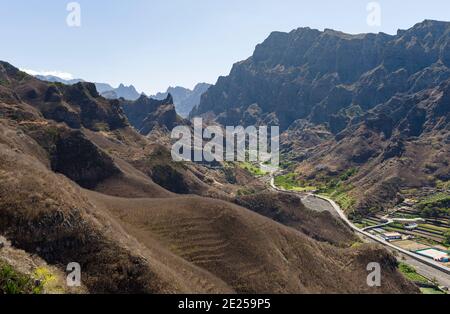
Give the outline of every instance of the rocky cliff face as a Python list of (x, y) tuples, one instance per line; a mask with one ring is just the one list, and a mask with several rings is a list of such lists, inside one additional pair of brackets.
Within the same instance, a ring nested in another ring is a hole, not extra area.
[(219, 78), (218, 82), (205, 93), (198, 108), (193, 111), (192, 116), (212, 112), (221, 120), (232, 125), (244, 122), (250, 107), (258, 108), (257, 121), (277, 123), (285, 130), (297, 119), (306, 119), (316, 124), (325, 124), (335, 135), (343, 130), (355, 115), (359, 116), (378, 105), (387, 102), (398, 93), (413, 94), (425, 89), (434, 87), (450, 77), (449, 62), (450, 24), (445, 22), (425, 21), (406, 31), (399, 31), (397, 35), (375, 34), (350, 35), (331, 30), (320, 31), (302, 27), (289, 33), (274, 32), (261, 44), (257, 46), (252, 57), (234, 65), (229, 76)]
[(153, 98), (161, 100), (165, 99), (169, 94), (172, 95), (177, 113), (184, 118), (188, 117), (193, 108), (199, 105), (201, 97), (208, 89), (212, 85), (205, 83), (200, 83), (195, 86), (193, 90), (188, 89), (183, 87), (169, 87), (165, 93), (159, 93), (151, 97)]
[(82, 127), (94, 130), (113, 130), (128, 125), (126, 118), (119, 105), (118, 101), (109, 101), (100, 96), (96, 89), (95, 84), (84, 82), (80, 82), (73, 85), (67, 85), (60, 83), (46, 83), (27, 75), (5, 62), (0, 62), (0, 80), (4, 81), (11, 89), (4, 95), (10, 95), (11, 101), (28, 103), (40, 112), (45, 118), (53, 120), (57, 122), (65, 122), (70, 128), (78, 129)]
[(175, 127), (183, 123), (183, 119), (177, 114), (172, 96), (169, 93), (164, 100), (156, 100), (143, 95), (135, 101), (121, 101), (121, 105), (132, 126), (142, 134), (147, 135), (154, 129), (158, 127), (167, 130), (165, 131), (170, 131)]
[[(139, 134), (129, 126), (117, 101), (109, 101), (99, 96), (93, 84), (81, 83), (71, 86), (46, 83), (29, 76), (6, 63), (0, 62), (0, 235), (6, 237), (13, 247), (24, 251), (33, 258), (37, 256), (64, 273), (68, 263), (75, 261), (81, 265), (83, 286), (91, 293), (310, 293), (417, 293), (418, 289), (397, 271), (395, 258), (382, 248), (369, 245), (350, 247), (353, 242), (351, 231), (334, 224), (331, 216), (323, 216), (310, 220), (303, 219), (301, 214), (293, 215), (292, 210), (301, 211), (298, 200), (284, 201), (280, 198), (273, 207), (262, 211), (274, 195), (241, 199), (241, 204), (255, 211), (212, 197), (212, 193), (226, 195), (229, 185), (218, 177), (207, 175), (214, 170), (203, 169), (198, 165), (173, 163), (167, 148)], [(164, 103), (142, 98), (137, 111), (147, 108), (152, 121), (169, 126), (174, 120), (172, 99), (168, 97)], [(379, 262), (383, 272), (383, 286), (372, 288), (366, 284), (368, 262)], [(314, 231), (313, 224), (319, 219), (338, 231)], [(297, 228), (292, 229), (255, 213), (260, 212)], [(209, 191), (209, 197), (194, 196)], [(0, 249), (0, 261), (4, 253)], [(177, 195), (171, 192), (189, 194)]]
[(320, 31), (302, 27), (289, 33), (274, 32), (261, 44), (257, 46), (252, 57), (234, 65), (229, 76), (220, 78), (203, 96), (200, 105), (190, 115), (211, 115), (222, 124), (233, 125), (275, 124), (285, 131), (282, 137), (284, 157), (297, 162), (297, 173), (305, 180), (331, 179), (351, 168), (359, 168), (359, 175), (350, 182), (355, 201), (353, 208), (361, 210), (380, 208), (396, 198), (398, 188), (434, 184), (435, 180), (448, 180), (449, 148), (448, 140), (450, 125), (448, 89), (450, 84), (450, 23), (426, 20), (407, 30), (399, 30), (396, 35), (378, 34), (351, 35), (331, 30)]

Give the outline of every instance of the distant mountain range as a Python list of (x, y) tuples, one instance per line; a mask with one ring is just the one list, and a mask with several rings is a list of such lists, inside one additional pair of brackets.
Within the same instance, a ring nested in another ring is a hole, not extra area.
[[(200, 103), (200, 99), (202, 95), (212, 85), (205, 83), (200, 83), (195, 86), (193, 90), (179, 86), (177, 87), (169, 87), (166, 92), (161, 92), (149, 97), (159, 100), (165, 100), (170, 93), (172, 95), (176, 111), (182, 117), (186, 118), (194, 107)], [(120, 84), (116, 89), (109, 84), (105, 83), (94, 83), (100, 95), (108, 99), (116, 99), (123, 98), (130, 101), (135, 101), (145, 93), (140, 94), (133, 85), (127, 86)], [(86, 82), (82, 79), (78, 79), (66, 80), (59, 77), (50, 75), (47, 76), (39, 75), (34, 76), (41, 80), (49, 82), (57, 82), (69, 85), (72, 85), (81, 82)]]
[[(120, 84), (116, 89), (109, 84), (105, 83), (94, 83), (99, 93), (106, 98), (110, 99), (114, 99), (123, 98), (129, 100), (137, 100), (141, 94), (137, 92), (133, 85), (127, 86)], [(49, 76), (37, 75), (35, 77), (41, 80), (49, 82), (57, 82), (62, 83), (68, 85), (72, 85), (81, 82), (86, 82), (82, 79), (65, 80), (56, 76), (48, 75)]]
[(211, 84), (204, 83), (200, 83), (195, 86), (193, 90), (188, 89), (183, 87), (169, 87), (166, 92), (157, 94), (150, 97), (160, 100), (164, 100), (169, 94), (172, 95), (177, 112), (181, 116), (185, 118), (189, 116), (189, 114), (195, 106), (199, 105), (201, 96), (207, 91)]

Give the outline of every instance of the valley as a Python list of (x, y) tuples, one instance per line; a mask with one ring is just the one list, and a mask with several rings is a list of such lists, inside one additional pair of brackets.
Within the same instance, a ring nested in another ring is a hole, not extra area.
[[(272, 172), (269, 181), (272, 188), (277, 191), (298, 194), (302, 196), (302, 202), (310, 208), (314, 208), (331, 212), (334, 215), (336, 215), (345, 222), (353, 229), (360, 234), (361, 238), (366, 242), (378, 242), (394, 252), (399, 262), (407, 265), (402, 268), (411, 269), (412, 273), (416, 271), (422, 276), (422, 279), (413, 278), (415, 282), (428, 288), (434, 286), (434, 290), (444, 294), (448, 289), (450, 282), (450, 270), (448, 260), (446, 262), (434, 260), (428, 256), (420, 254), (418, 249), (414, 250), (415, 245), (419, 245), (421, 240), (428, 244), (420, 246), (420, 251), (431, 250), (439, 250), (444, 253), (449, 251), (448, 243), (436, 242), (431, 237), (437, 234), (415, 234), (407, 231), (405, 235), (399, 233), (401, 238), (396, 240), (387, 239), (381, 235), (387, 232), (385, 230), (404, 232), (404, 225), (400, 225), (400, 229), (391, 227), (395, 222), (398, 219), (404, 223), (423, 220), (410, 215), (406, 219), (400, 214), (401, 218), (388, 218), (389, 214), (380, 218), (369, 217), (362, 219), (365, 223), (350, 221), (337, 203), (323, 194), (312, 194), (310, 189), (297, 187), (290, 185), (286, 188), (285, 180), (277, 180), (276, 172)], [(398, 209), (393, 211), (394, 215), (400, 213)], [(434, 241), (434, 246), (430, 247), (430, 241)], [(277, 183), (282, 182), (281, 188)], [(448, 231), (442, 227), (441, 231)], [(417, 238), (416, 242), (410, 240)], [(401, 207), (404, 211), (406, 207)], [(433, 228), (432, 224), (429, 228)], [(410, 265), (414, 265), (415, 269)]]
[[(198, 83), (193, 90), (176, 87), (150, 97), (123, 83), (115, 88), (108, 84), (29, 75), (6, 61), (0, 61), (0, 293), (185, 294), (399, 294), (448, 293), (450, 282), (450, 22), (426, 20), (393, 35), (374, 33), (353, 35), (329, 29), (318, 30), (305, 27), (286, 32), (274, 32), (256, 47), (252, 56), (234, 64), (228, 76), (220, 76), (215, 84)], [(82, 282), (75, 288), (64, 284), (68, 264), (80, 266)], [(380, 267), (381, 284), (369, 285), (371, 264)], [(232, 134), (232, 146), (222, 134), (229, 128), (246, 130), (241, 137)], [(174, 158), (175, 147), (185, 158)], [(272, 160), (261, 159), (268, 154), (269, 141)], [(259, 152), (259, 160), (248, 158)], [(221, 154), (232, 158), (211, 158)], [(179, 145), (182, 140), (191, 145)]]
[[(138, 100), (148, 105), (148, 114), (153, 117), (147, 136), (140, 135), (130, 124), (116, 100), (108, 100), (99, 95), (93, 84), (81, 82), (74, 85), (44, 82), (27, 75), (8, 63), (2, 62), (0, 70), (0, 161), (0, 211), (0, 233), (16, 248), (37, 256), (56, 269), (62, 270), (71, 262), (80, 263), (84, 287), (91, 293), (316, 293), (336, 292), (417, 293), (418, 289), (398, 272), (394, 258), (382, 248), (372, 245), (350, 246), (356, 240), (351, 232), (329, 215), (317, 215), (302, 206), (298, 198), (286, 199), (280, 196), (277, 204), (261, 182), (242, 167), (230, 165), (228, 169), (207, 167), (196, 163), (180, 164), (172, 161), (164, 139), (169, 137), (168, 128), (181, 119), (169, 113), (174, 110), (169, 96), (165, 101)], [(382, 265), (385, 275), (384, 286), (372, 288), (366, 285), (366, 264), (375, 260)], [(251, 191), (237, 198), (237, 191), (244, 188)]]

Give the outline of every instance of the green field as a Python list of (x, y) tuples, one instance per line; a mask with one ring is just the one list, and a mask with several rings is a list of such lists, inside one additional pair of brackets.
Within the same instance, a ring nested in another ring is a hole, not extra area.
[(330, 198), (334, 200), (343, 210), (347, 210), (351, 208), (356, 202), (357, 201), (353, 198), (347, 193), (350, 188), (351, 187), (346, 187), (342, 185), (339, 186), (335, 188), (328, 188), (319, 192), (319, 194)]
[(423, 217), (445, 217), (450, 215), (450, 195), (447, 193), (437, 193), (428, 197), (427, 197), (419, 202), (418, 207), (420, 211), (420, 215)]
[(450, 231), (450, 228), (442, 227), (429, 224), (422, 224), (418, 226), (423, 229), (428, 230), (435, 231), (444, 233)]
[(429, 284), (429, 280), (423, 276), (417, 273), (415, 269), (411, 266), (408, 265), (404, 263), (400, 263), (399, 266), (399, 271), (408, 279), (414, 282), (426, 284)]
[(263, 171), (259, 166), (248, 162), (241, 162), (238, 164), (240, 168), (244, 169), (251, 173), (252, 175), (257, 176), (262, 176), (267, 174), (267, 172)]
[(434, 288), (420, 288), (420, 290), (422, 293), (423, 294), (441, 294), (439, 295), (445, 294), (447, 294), (442, 291)]
[(302, 192), (313, 191), (317, 189), (316, 187), (303, 185), (302, 182), (298, 181), (296, 177), (295, 173), (291, 173), (284, 175), (276, 177), (275, 178), (275, 185), (282, 188), (286, 190)]

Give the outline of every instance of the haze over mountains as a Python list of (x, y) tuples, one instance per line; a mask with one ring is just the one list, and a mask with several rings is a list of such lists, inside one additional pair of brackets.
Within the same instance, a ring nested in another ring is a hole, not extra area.
[(193, 108), (199, 105), (201, 96), (206, 92), (211, 85), (206, 83), (200, 83), (195, 86), (193, 90), (178, 86), (179, 87), (169, 87), (165, 93), (158, 93), (154, 96), (150, 96), (156, 99), (161, 100), (165, 99), (168, 95), (168, 94), (172, 95), (178, 114), (184, 118), (188, 117)]
[[(109, 84), (105, 83), (94, 83), (98, 92), (105, 97), (110, 99), (114, 99), (123, 98), (129, 100), (134, 100), (138, 99), (141, 94), (138, 93), (133, 85), (127, 86), (120, 84), (116, 89)], [(69, 85), (72, 85), (81, 82), (86, 82), (82, 79), (78, 79), (66, 80), (56, 76), (50, 75), (36, 75), (35, 77), (41, 80), (51, 82), (57, 82)]]
[[(166, 99), (169, 94), (171, 94), (178, 114), (183, 117), (186, 118), (195, 106), (197, 106), (200, 102), (200, 96), (212, 85), (205, 83), (198, 83), (193, 90), (179, 86), (175, 87), (169, 87), (166, 92), (160, 92), (150, 97), (160, 101)], [(116, 99), (123, 98), (130, 101), (136, 101), (143, 93), (139, 94), (133, 85), (127, 86), (120, 84), (116, 89), (109, 84), (105, 83), (94, 83), (99, 93), (106, 98), (111, 99)], [(56, 76), (50, 75), (35, 75), (35, 77), (41, 80), (51, 82), (57, 82), (69, 85), (72, 85), (81, 82), (85, 82), (85, 80), (77, 79), (66, 80)]]
[(273, 32), (262, 44), (258, 45), (250, 58), (234, 65), (229, 76), (220, 78), (202, 97), (200, 105), (192, 111), (191, 116), (205, 115), (224, 125), (280, 125), (283, 132), (284, 161), (294, 161), (298, 179), (318, 184), (332, 180), (351, 168), (358, 169), (358, 175), (348, 181), (348, 192), (354, 201), (346, 207), (350, 211), (360, 211), (377, 210), (397, 200), (397, 193), (400, 187), (415, 187), (434, 184), (436, 180), (449, 180), (450, 120), (450, 23), (427, 20), (407, 30), (399, 30), (397, 35), (377, 34), (351, 35), (328, 29), (323, 32), (308, 28), (299, 28), (289, 33)]

